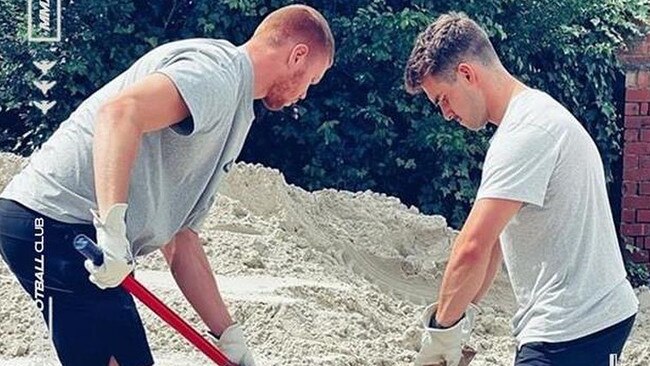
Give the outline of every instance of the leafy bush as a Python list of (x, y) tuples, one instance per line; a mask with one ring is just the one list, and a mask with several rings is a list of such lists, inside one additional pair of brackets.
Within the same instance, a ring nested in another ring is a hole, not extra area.
[[(290, 182), (312, 189), (331, 187), (352, 190), (370, 189), (400, 197), (404, 202), (418, 206), (423, 212), (444, 214), (458, 228), (467, 213), (479, 183), (481, 164), (491, 130), (473, 134), (452, 123), (445, 122), (423, 96), (412, 97), (403, 92), (402, 70), (416, 35), (441, 12), (456, 10), (466, 12), (486, 27), (506, 67), (528, 84), (547, 91), (574, 112), (595, 139), (603, 155), (609, 183), (613, 181), (612, 169), (620, 158), (621, 95), (614, 95), (615, 86), (622, 81), (622, 71), (616, 59), (616, 50), (633, 37), (644, 34), (642, 20), (648, 19), (648, 0), (535, 0), (401, 1), (379, 0), (321, 0), (306, 2), (320, 10), (329, 19), (337, 41), (338, 54), (334, 65), (321, 84), (313, 88), (308, 99), (292, 110), (274, 114), (256, 107), (257, 119), (241, 158), (280, 168)], [(27, 155), (42, 143), (66, 116), (88, 95), (129, 66), (138, 57), (155, 46), (172, 40), (193, 37), (226, 38), (238, 44), (246, 40), (266, 13), (290, 2), (274, 0), (183, 1), (151, 2), (140, 0), (67, 1), (64, 8), (64, 41), (52, 47), (26, 42), (24, 8), (8, 0), (1, 0), (0, 70), (2, 103), (0, 147)], [(59, 104), (45, 118), (28, 103), (37, 93), (31, 82), (38, 76), (30, 61), (48, 57), (61, 60), (51, 77), (59, 83), (51, 92)]]

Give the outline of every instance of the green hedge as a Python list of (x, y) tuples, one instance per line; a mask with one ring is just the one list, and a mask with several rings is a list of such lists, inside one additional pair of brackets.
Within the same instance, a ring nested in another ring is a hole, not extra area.
[[(407, 96), (402, 87), (403, 66), (416, 34), (441, 12), (460, 9), (486, 27), (507, 68), (528, 84), (551, 93), (575, 113), (596, 140), (605, 161), (609, 182), (614, 181), (612, 171), (621, 156), (621, 95), (613, 92), (622, 79), (622, 71), (614, 55), (623, 42), (644, 33), (640, 20), (649, 18), (647, 0), (545, 0), (395, 1), (325, 0), (305, 2), (321, 10), (330, 21), (339, 48), (333, 68), (297, 109), (273, 114), (256, 107), (258, 117), (241, 158), (281, 169), (289, 181), (310, 189), (329, 187), (352, 190), (370, 189), (400, 197), (404, 202), (418, 206), (423, 212), (444, 214), (456, 228), (462, 223), (479, 183), (481, 164), (491, 130), (476, 134), (444, 121), (423, 96)], [(42, 143), (83, 98), (128, 67), (139, 56), (160, 43), (190, 37), (224, 37), (238, 44), (246, 40), (264, 15), (289, 1), (264, 0), (177, 1), (152, 4), (143, 0), (64, 1), (64, 40), (53, 48), (26, 42), (24, 2), (0, 0), (0, 59), (0, 93), (2, 100), (0, 148), (27, 155)], [(31, 62), (41, 58), (59, 59), (51, 77), (58, 82), (51, 98), (59, 103), (45, 118), (28, 103), (40, 93), (32, 84), (38, 72)]]

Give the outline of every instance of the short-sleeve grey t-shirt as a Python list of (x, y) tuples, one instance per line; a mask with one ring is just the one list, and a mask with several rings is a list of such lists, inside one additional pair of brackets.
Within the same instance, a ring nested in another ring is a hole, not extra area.
[(532, 88), (518, 94), (511, 100), (504, 117), (493, 138), (486, 156), (477, 200), (488, 198), (499, 198), (523, 202), (522, 208), (506, 226), (500, 237), (504, 259), (518, 304), (518, 309), (512, 321), (515, 335), (520, 345), (531, 342), (560, 342), (579, 338), (603, 329), (631, 316), (637, 312), (638, 302), (625, 272), (607, 196), (604, 171), (598, 150), (590, 136), (569, 111), (547, 94)]
[(129, 186), (127, 220), (127, 235), (137, 255), (146, 254), (164, 245), (181, 229), (188, 228), (198, 231), (214, 200), (219, 181), (228, 171), (240, 152), (254, 117), (253, 108), (253, 73), (251, 61), (243, 47), (237, 47), (226, 41), (213, 39), (189, 39), (165, 44), (154, 49), (135, 62), (132, 66), (89, 97), (60, 126), (46, 143), (30, 157), (28, 165), (7, 185), (0, 197), (14, 200), (44, 215), (66, 223), (92, 223), (90, 208), (96, 208), (92, 154), (92, 144), (96, 114), (101, 104), (128, 86), (153, 73), (162, 73), (171, 79), (188, 107), (191, 117), (173, 126), (143, 135), (136, 160), (132, 170)]

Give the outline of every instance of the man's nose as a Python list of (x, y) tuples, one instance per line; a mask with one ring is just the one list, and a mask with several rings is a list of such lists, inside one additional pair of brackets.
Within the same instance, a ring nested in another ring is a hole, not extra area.
[(452, 110), (451, 109), (448, 104), (444, 103), (440, 105), (440, 108), (442, 112), (443, 118), (448, 121), (452, 119), (454, 115)]

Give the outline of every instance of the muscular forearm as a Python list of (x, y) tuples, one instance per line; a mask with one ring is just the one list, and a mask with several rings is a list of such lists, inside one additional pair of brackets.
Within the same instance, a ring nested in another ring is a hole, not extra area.
[(216, 334), (221, 334), (223, 330), (234, 323), (221, 296), (215, 279), (204, 251), (198, 239), (198, 235), (190, 230), (185, 230), (176, 235), (173, 241), (165, 247), (163, 251), (171, 269), (173, 275), (180, 289), (201, 318), (211, 331)]
[(500, 270), (503, 259), (502, 253), (499, 240), (493, 246), (492, 252), (488, 266), (485, 279), (482, 285), (472, 302), (477, 305), (486, 294), (491, 286)]
[(461, 318), (464, 312), (472, 300), (480, 299), (486, 292), (495, 276), (501, 261), (501, 251), (494, 253), (495, 248), (499, 246), (499, 236), (509, 221), (522, 208), (522, 202), (511, 200), (492, 198), (477, 199), (457, 239), (444, 275), (441, 287), (436, 314), (436, 321), (443, 326), (451, 325)]
[(114, 203), (127, 203), (128, 189), (131, 170), (137, 155), (141, 136), (141, 130), (129, 120), (129, 107), (120, 105), (110, 104), (101, 108), (95, 126), (93, 144), (93, 159), (95, 183), (95, 189), (99, 214), (102, 218)]
[(485, 251), (492, 250), (490, 246), (481, 246), (481, 243), (473, 242), (461, 234), (457, 239), (449, 261), (444, 274), (440, 290), (436, 315), (436, 321), (443, 326), (450, 326), (460, 319), (471, 301), (479, 295), (487, 275), (490, 262), (490, 255)]

